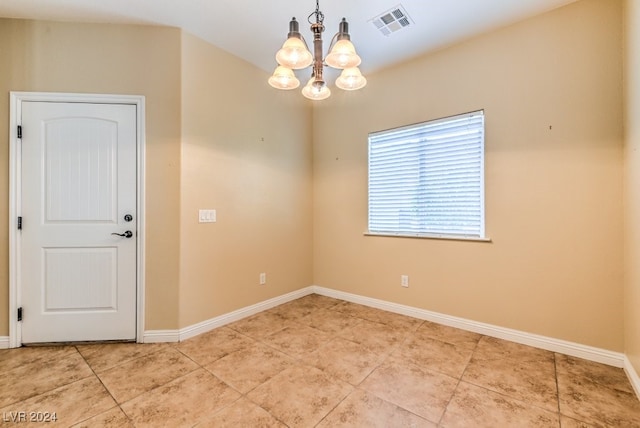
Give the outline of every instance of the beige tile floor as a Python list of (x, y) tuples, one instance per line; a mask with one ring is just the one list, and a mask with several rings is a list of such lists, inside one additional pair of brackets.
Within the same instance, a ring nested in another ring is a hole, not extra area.
[(31, 347), (0, 351), (0, 425), (4, 427), (32, 425), (15, 419), (47, 416), (55, 412), (58, 421), (41, 426), (125, 427), (431, 427), (640, 427), (640, 405), (623, 370), (322, 296), (310, 295), (177, 344), (101, 344), (49, 347)]

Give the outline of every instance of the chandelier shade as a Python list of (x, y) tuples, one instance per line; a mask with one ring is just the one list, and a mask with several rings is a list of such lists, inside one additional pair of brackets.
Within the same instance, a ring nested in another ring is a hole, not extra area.
[(288, 68), (284, 66), (278, 66), (274, 72), (274, 74), (269, 78), (268, 83), (273, 87), (279, 89), (288, 90), (295, 89), (300, 86), (300, 82), (295, 75), (292, 69)]
[(366, 85), (367, 81), (365, 77), (361, 74), (360, 70), (356, 67), (350, 67), (343, 70), (341, 74), (336, 81), (336, 86), (341, 89), (351, 91), (360, 89)]
[(319, 81), (312, 77), (308, 82), (306, 86), (302, 89), (302, 93), (306, 98), (319, 101), (328, 98), (331, 94), (330, 90), (324, 81)]
[[(316, 0), (316, 10), (309, 15), (308, 19), (313, 36), (313, 50), (310, 51), (306, 42), (299, 31), (299, 24), (295, 17), (289, 22), (289, 30), (288, 37), (282, 47), (276, 54), (277, 68), (267, 82), (276, 89), (290, 90), (299, 87), (300, 83), (293, 70), (301, 70), (311, 66), (312, 68), (311, 78), (301, 91), (303, 95), (312, 100), (322, 100), (328, 98), (331, 92), (323, 77), (325, 64), (330, 67), (344, 70), (335, 83), (338, 88), (350, 91), (360, 89), (366, 85), (367, 81), (357, 67), (362, 62), (351, 40), (346, 19), (342, 18), (338, 31), (332, 38), (327, 56), (323, 59), (323, 45), (322, 34), (325, 30), (324, 23), (324, 15), (319, 8), (319, 0)], [(315, 15), (315, 21), (311, 20)]]
[(288, 38), (283, 45), (281, 49), (277, 52), (276, 57), (277, 63), (291, 69), (302, 69), (307, 67), (313, 63), (313, 56), (308, 50), (297, 29), (297, 22), (294, 17), (290, 24), (290, 30), (293, 26), (297, 31), (290, 31)]
[(330, 66), (334, 68), (341, 69), (359, 66), (362, 60), (357, 54), (353, 45), (350, 40), (343, 39), (337, 41), (331, 51), (324, 60)]

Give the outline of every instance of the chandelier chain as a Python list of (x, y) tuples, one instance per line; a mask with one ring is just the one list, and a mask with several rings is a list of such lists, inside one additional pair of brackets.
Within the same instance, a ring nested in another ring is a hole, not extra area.
[(314, 24), (314, 23), (311, 19), (311, 17), (315, 15), (316, 21), (315, 23), (319, 24), (323, 24), (324, 18), (324, 14), (320, 11), (319, 6), (319, 0), (316, 0), (316, 10), (313, 12), (308, 16), (308, 20), (309, 24)]

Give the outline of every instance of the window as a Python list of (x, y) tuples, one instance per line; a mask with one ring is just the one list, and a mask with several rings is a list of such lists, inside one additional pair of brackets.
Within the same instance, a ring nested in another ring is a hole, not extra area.
[(369, 205), (368, 226), (370, 234), (484, 239), (484, 111), (469, 113), (369, 134)]

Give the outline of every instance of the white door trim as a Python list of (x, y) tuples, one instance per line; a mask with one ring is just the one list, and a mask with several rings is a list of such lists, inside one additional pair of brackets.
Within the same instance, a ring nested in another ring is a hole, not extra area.
[(20, 347), (22, 343), (21, 323), (17, 319), (17, 310), (22, 305), (20, 285), (20, 235), (17, 228), (18, 217), (21, 211), (20, 189), (21, 183), (20, 167), (21, 163), (21, 154), (18, 148), (17, 128), (22, 122), (21, 114), (22, 110), (21, 105), (23, 101), (42, 102), (67, 102), (105, 104), (127, 104), (136, 106), (137, 138), (137, 205), (138, 229), (137, 244), (136, 341), (141, 343), (144, 337), (145, 301), (145, 251), (145, 185), (145, 97), (132, 95), (86, 94), (31, 92), (10, 92), (10, 106), (9, 141), (10, 145), (9, 164), (9, 348)]

